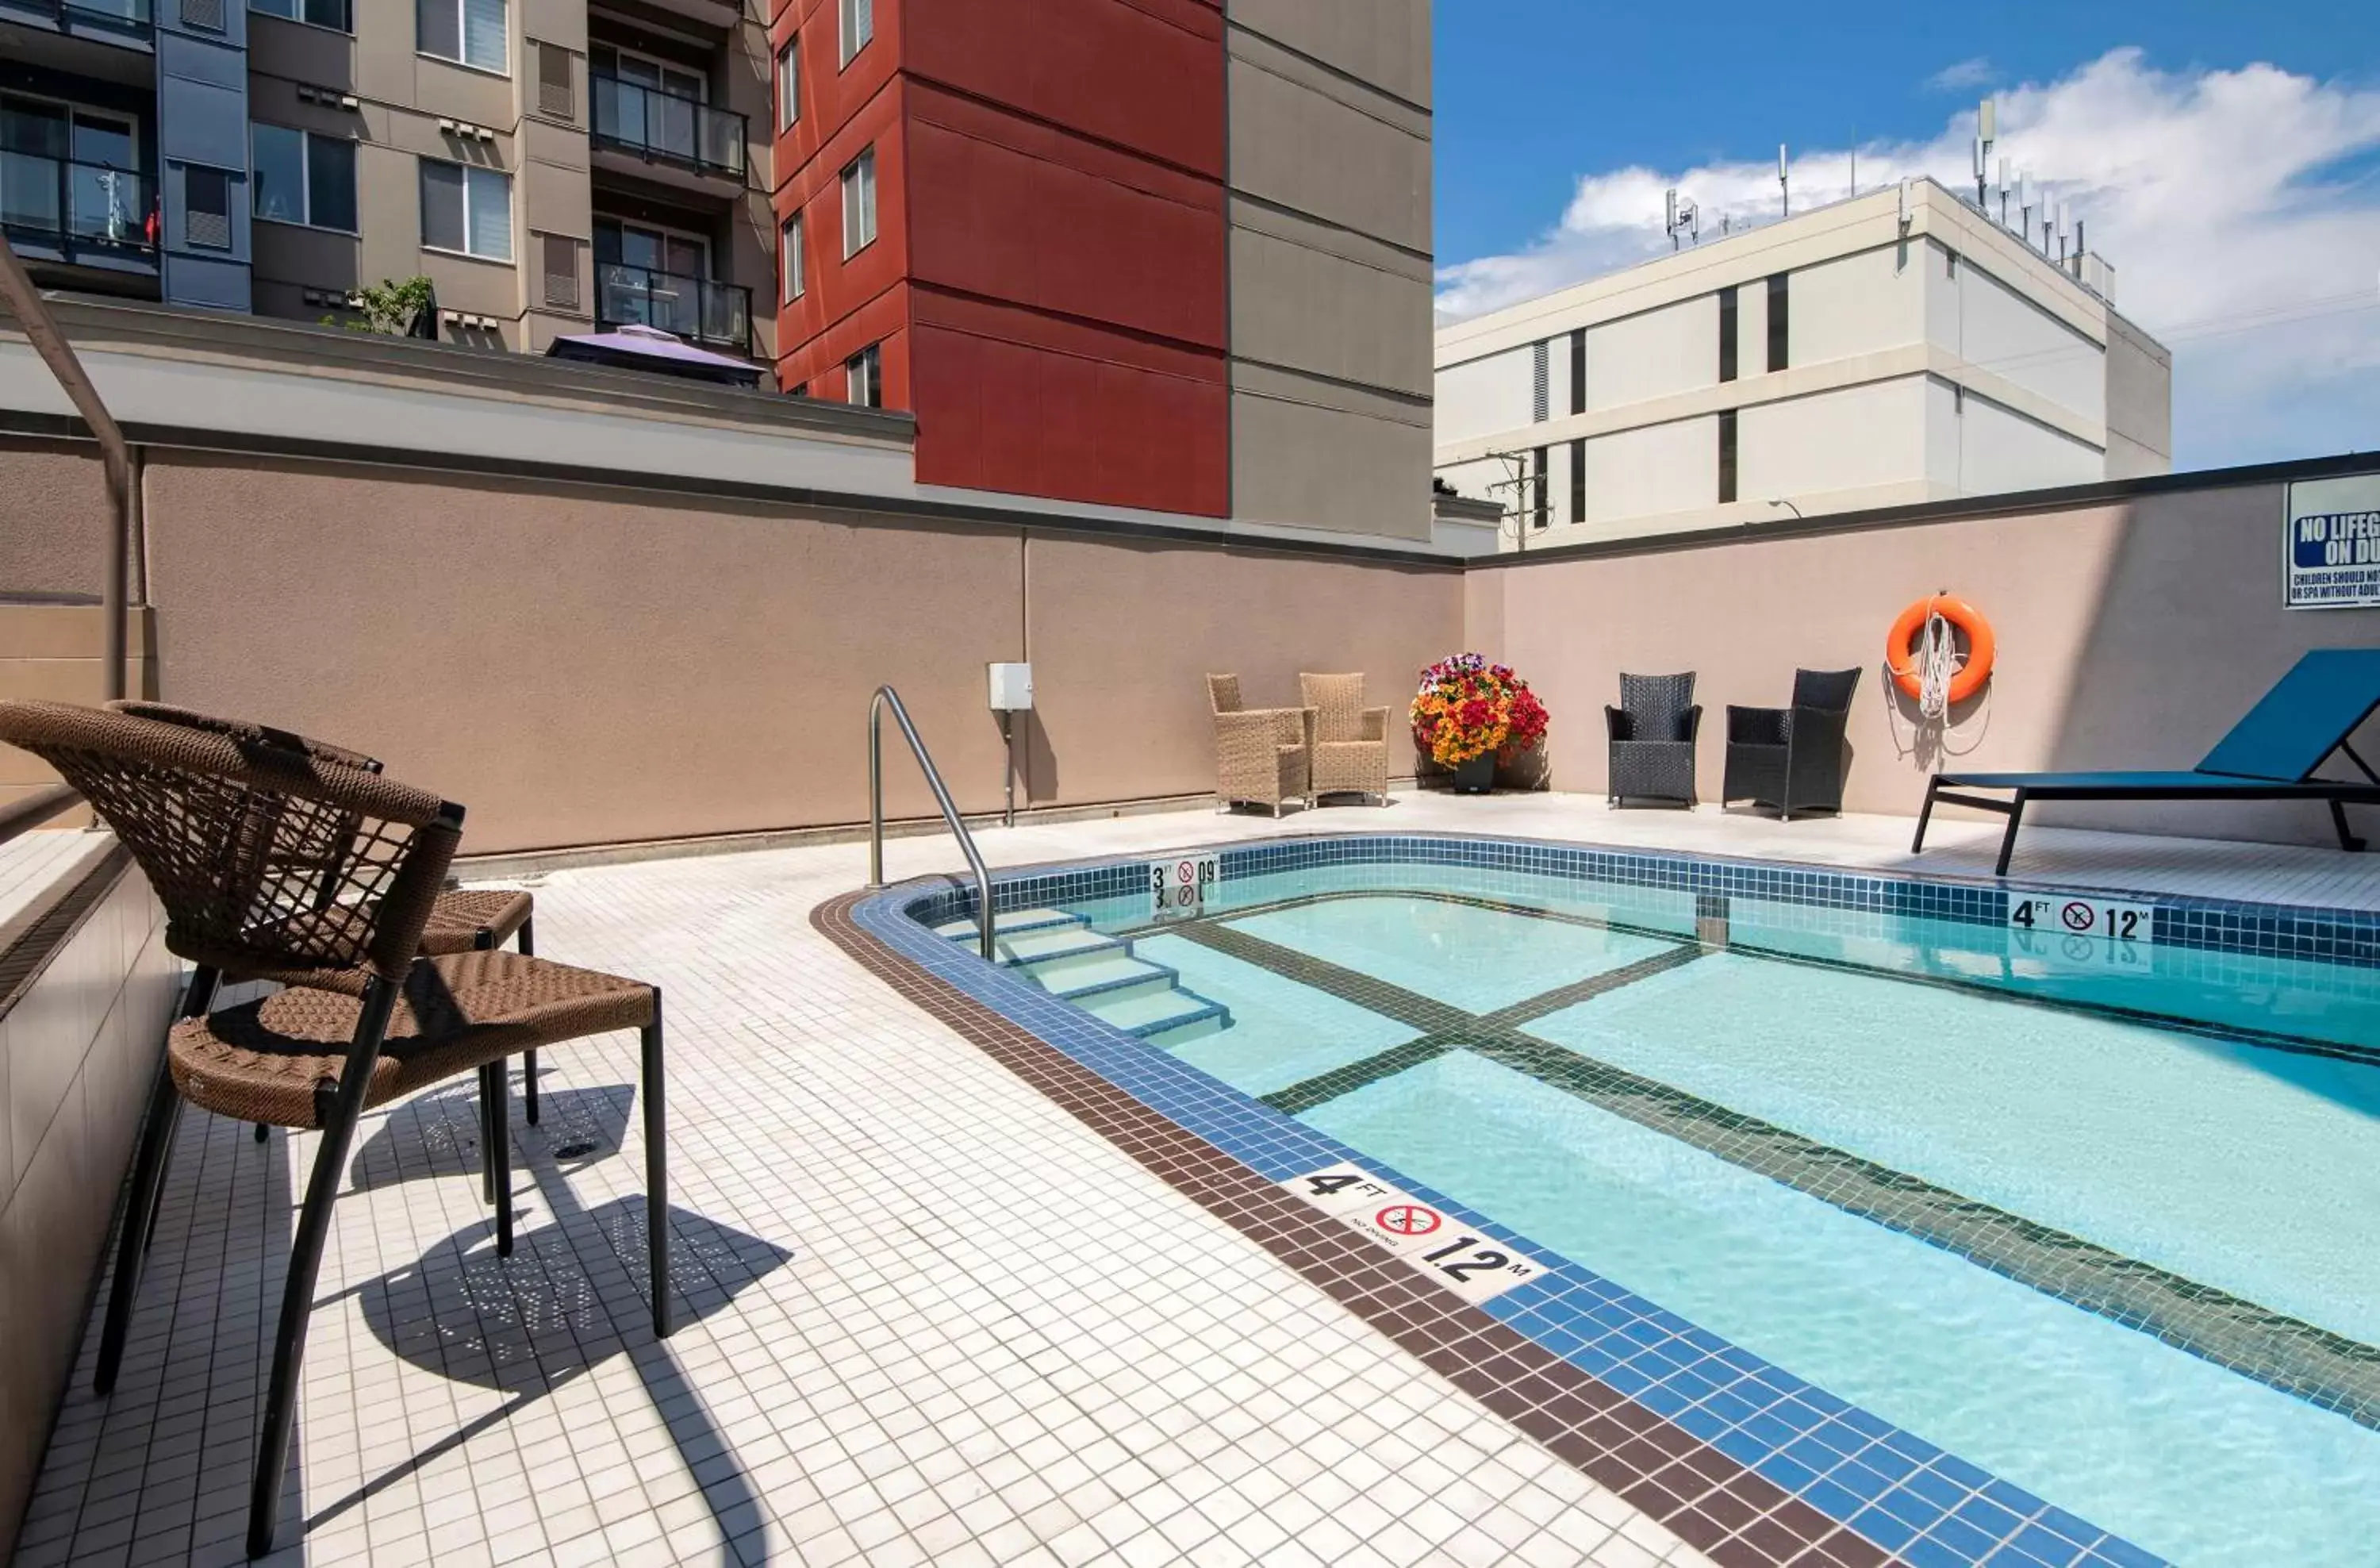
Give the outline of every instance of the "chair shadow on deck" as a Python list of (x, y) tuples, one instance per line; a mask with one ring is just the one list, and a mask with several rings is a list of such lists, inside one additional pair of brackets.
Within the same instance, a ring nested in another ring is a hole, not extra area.
[[(350, 1512), (617, 1355), (627, 1356), (712, 1514), (722, 1550), (767, 1522), (759, 1496), (668, 1346), (652, 1338), (640, 1260), (646, 1248), (645, 1197), (632, 1193), (587, 1209), (571, 1189), (568, 1173), (619, 1152), (634, 1100), (630, 1086), (547, 1092), (539, 1127), (514, 1126), (516, 1170), (529, 1178), (516, 1202), (520, 1227), (513, 1257), (498, 1258), (492, 1219), (476, 1222), (432, 1246), (415, 1262), (349, 1289), (382, 1345), (419, 1368), (510, 1397), (404, 1462), (321, 1508), (304, 1522), (309, 1533)], [(461, 1084), (401, 1104), (373, 1133), (350, 1167), (356, 1188), (367, 1190), (424, 1176), (476, 1175), (480, 1169), (480, 1125), (473, 1093)], [(793, 1256), (771, 1243), (673, 1207), (669, 1222), (681, 1320), (707, 1319)]]

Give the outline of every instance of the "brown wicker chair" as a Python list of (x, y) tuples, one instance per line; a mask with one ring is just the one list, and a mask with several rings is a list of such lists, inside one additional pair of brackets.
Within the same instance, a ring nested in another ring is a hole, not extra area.
[(1390, 709), (1383, 707), (1365, 709), (1362, 675), (1300, 675), (1302, 699), (1316, 715), (1312, 769), (1313, 794), (1316, 799), (1334, 794), (1360, 794), (1385, 807), (1388, 803)]
[(1244, 708), (1237, 675), (1210, 674), (1207, 676), (1216, 735), (1218, 803), (1223, 808), (1239, 802), (1268, 806), (1277, 817), (1286, 798), (1308, 800), (1312, 714), (1298, 709), (1250, 710)]
[[(484, 1102), (504, 1103), (492, 1070), (526, 1049), (630, 1027), (640, 1031), (652, 1322), (657, 1337), (671, 1332), (661, 992), (648, 984), (492, 949), (423, 957), (422, 936), (460, 836), (461, 807), (306, 748), (298, 738), (215, 720), (198, 725), (48, 702), (0, 701), (0, 739), (42, 758), (79, 792), (141, 868), (165, 911), (167, 949), (196, 966), (153, 1089), (120, 1220), (116, 1292), (134, 1294), (182, 1100), (237, 1120), (322, 1131), (293, 1242), (274, 1344), (247, 1536), (251, 1557), (272, 1549), (309, 1321), (334, 1195), (364, 1111), (466, 1072), (480, 1072)], [(218, 984), (227, 973), (277, 980), (288, 988), (261, 1001), (209, 1012)], [(507, 1137), (492, 1144), (498, 1173), (498, 1252), (512, 1249)]]
[[(534, 955), (533, 895), (525, 890), (447, 890), (440, 892), (424, 930), (420, 952), (430, 957), (500, 947), (516, 937), (519, 953)], [(377, 774), (384, 766), (378, 759), (314, 738), (163, 703), (127, 699), (106, 704), (113, 711), (240, 738), (257, 735), (295, 746), (318, 761), (357, 768)], [(533, 1050), (524, 1053), (524, 1096), (526, 1119), (532, 1126), (540, 1123), (539, 1058)], [(336, 855), (344, 834), (324, 833), (322, 843), (303, 846), (301, 853), (316, 857)], [(103, 1380), (112, 1381), (115, 1361), (107, 1349), (111, 1338), (120, 1352), (120, 1326), (110, 1323), (115, 1333), (103, 1339), (100, 1364)], [(495, 1201), (492, 1155), (485, 1163), (485, 1197)], [(483, 1136), (492, 1136), (492, 1125), (483, 1112)], [(250, 977), (227, 973), (223, 978), (235, 983)], [(265, 1140), (266, 1127), (258, 1124), (258, 1141)]]

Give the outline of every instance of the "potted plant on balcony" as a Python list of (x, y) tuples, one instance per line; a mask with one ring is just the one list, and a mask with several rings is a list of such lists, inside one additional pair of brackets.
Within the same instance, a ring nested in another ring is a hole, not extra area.
[(1424, 671), (1410, 712), (1416, 748), (1439, 766), (1453, 771), (1456, 793), (1485, 794), (1491, 790), (1499, 760), (1510, 764), (1541, 743), (1550, 720), (1547, 709), (1511, 667), (1491, 663), (1481, 654), (1465, 652), (1444, 659)]

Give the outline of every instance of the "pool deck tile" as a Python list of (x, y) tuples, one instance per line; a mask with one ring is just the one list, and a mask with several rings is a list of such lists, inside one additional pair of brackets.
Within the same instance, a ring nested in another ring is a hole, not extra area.
[[(1415, 1562), (1458, 1560), (1872, 1568), (1889, 1554), (1810, 1502), (1876, 1446), (1842, 1404), (1588, 1278), (1465, 1309), (1269, 1183), (1311, 1166), (1315, 1140), (1258, 1121), (1201, 1147), (1178, 1129), (1253, 1105), (1045, 1000), (1009, 1043), (1020, 1060), (1040, 1034), (1094, 1078), (1019, 1076), (934, 1016), (921, 976), (886, 984), (811, 926), (814, 911), (861, 882), (865, 848), (842, 845), (537, 873), (540, 952), (660, 982), (672, 997), (673, 1217), (685, 1297), (679, 1333), (654, 1343), (639, 1294), (642, 1193), (633, 1035), (547, 1053), (545, 1126), (514, 1125), (523, 1244), (499, 1265), (477, 1187), (478, 1121), (465, 1097), (436, 1093), (374, 1114), (333, 1219), (277, 1562)], [(244, 1127), (186, 1116), (122, 1384), (94, 1400), (85, 1344), (17, 1546), (19, 1564), (238, 1561), (264, 1335), (311, 1135), (252, 1145)], [(1122, 856), (1331, 833), (1469, 833), (1779, 861), (1778, 884), (1884, 871), (1956, 880), (1986, 872), (1998, 824), (1946, 820), (1913, 862), (1905, 820), (1864, 817), (1788, 823), (1722, 812), (1618, 812), (1569, 795), (1463, 800), (1400, 795), (1390, 808), (1265, 819), (1184, 812), (984, 832), (979, 844), (996, 866)], [(2380, 857), (2028, 828), (2015, 870), (2033, 882), (2380, 913)], [(1970, 1493), (1929, 1530), (1945, 1551), (2004, 1541), (1998, 1562), (2149, 1560), (1950, 1458), (1894, 1456), (1912, 1467), (1876, 1506), (1926, 1495), (1941, 1477)], [(896, 879), (956, 871), (956, 849), (941, 836), (887, 845)], [(1697, 1397), (1657, 1411), (1621, 1382), (1685, 1390)], [(63, 847), (55, 838), (11, 859), (19, 884)], [(1607, 1380), (1576, 1364), (1609, 1341)], [(1982, 912), (1995, 894), (1982, 880), (1957, 895)], [(1776, 1455), (1767, 1476), (1745, 1468), (1755, 1441)], [(1658, 1358), (1667, 1383), (1625, 1374)]]

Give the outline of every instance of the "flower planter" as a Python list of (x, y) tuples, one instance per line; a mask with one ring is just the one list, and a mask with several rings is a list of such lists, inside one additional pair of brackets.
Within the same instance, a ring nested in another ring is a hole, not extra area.
[(1487, 794), (1494, 787), (1500, 773), (1499, 757), (1510, 757), (1506, 769), (1525, 769), (1526, 787), (1544, 787), (1543, 743), (1549, 718), (1543, 704), (1512, 668), (1491, 662), (1482, 654), (1465, 652), (1446, 658), (1424, 671), (1408, 715), (1421, 764), (1416, 771), (1421, 778), (1451, 776), (1455, 793)]

